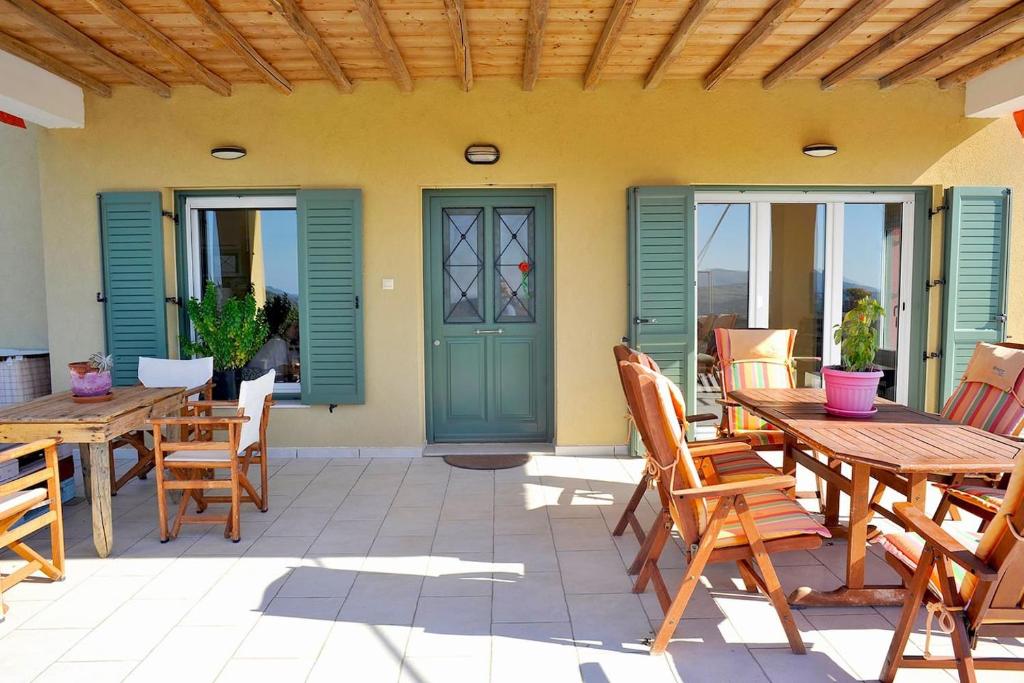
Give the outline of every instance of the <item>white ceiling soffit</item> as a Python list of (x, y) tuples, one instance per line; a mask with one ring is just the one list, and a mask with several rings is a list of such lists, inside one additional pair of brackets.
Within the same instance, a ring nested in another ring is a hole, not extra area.
[(965, 112), (966, 117), (987, 118), (997, 118), (1009, 115), (1016, 111), (1024, 109), (1024, 56), (990, 70), (970, 80), (966, 83)]
[(48, 128), (84, 128), (84, 96), (80, 87), (11, 54), (0, 51), (0, 110)]

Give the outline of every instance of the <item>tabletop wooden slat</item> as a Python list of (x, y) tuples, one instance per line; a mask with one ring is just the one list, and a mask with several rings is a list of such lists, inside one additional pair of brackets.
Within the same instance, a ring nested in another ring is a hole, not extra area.
[(824, 408), (825, 392), (819, 389), (757, 389), (731, 392), (729, 398), (796, 439), (827, 455), (849, 463), (860, 462), (879, 468), (905, 473), (997, 473), (1011, 471), (1015, 457), (1024, 449), (1024, 445), (1003, 437), (882, 399), (875, 401), (879, 412), (867, 419), (842, 418), (827, 413)]
[(23, 422), (37, 423), (42, 422), (67, 423), (78, 422), (108, 422), (127, 412), (137, 409), (142, 405), (154, 404), (182, 393), (185, 388), (147, 388), (140, 385), (125, 387), (117, 387), (112, 390), (113, 398), (108, 401), (89, 403), (77, 403), (72, 400), (70, 391), (53, 394), (26, 402), (0, 409), (0, 423)]

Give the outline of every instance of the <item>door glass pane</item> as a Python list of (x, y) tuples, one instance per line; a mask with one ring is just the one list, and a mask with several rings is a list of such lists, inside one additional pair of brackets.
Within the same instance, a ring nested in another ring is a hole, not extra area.
[(886, 313), (879, 326), (879, 347), (874, 362), (885, 374), (879, 386), (879, 395), (892, 400), (896, 400), (896, 362), (898, 355), (898, 337), (902, 232), (902, 203), (853, 204), (848, 202), (844, 207), (845, 221), (843, 255), (843, 313), (848, 312), (863, 296), (869, 296), (879, 301)]
[(784, 204), (778, 203), (771, 206), (771, 223), (768, 327), (772, 329), (797, 329), (797, 335), (794, 350), (796, 383), (798, 387), (820, 387), (824, 336), (825, 230), (826, 204), (802, 203)]
[[(299, 338), (298, 234), (296, 209), (290, 208), (274, 209), (226, 208), (198, 210), (199, 283), (213, 282), (217, 285), (220, 303), (232, 297), (241, 297), (252, 291), (257, 302), (266, 315), (270, 334), (268, 340), (246, 367), (255, 370), (276, 369), (276, 383), (293, 384), (296, 392), (301, 378), (299, 355)], [(192, 292), (197, 298), (202, 292)]]
[(474, 323), (483, 321), (480, 291), (482, 287), (483, 259), (483, 210), (478, 208), (451, 208), (443, 210), (443, 287), (444, 319), (446, 323)]
[(534, 310), (536, 279), (534, 275), (534, 216), (532, 208), (520, 209), (495, 209), (495, 240), (496, 322), (533, 322)]

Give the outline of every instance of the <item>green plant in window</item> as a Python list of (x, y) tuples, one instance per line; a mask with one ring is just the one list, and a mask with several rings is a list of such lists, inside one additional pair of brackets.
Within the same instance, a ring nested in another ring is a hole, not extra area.
[(182, 338), (184, 354), (193, 357), (213, 356), (215, 369), (219, 371), (238, 369), (244, 367), (265, 343), (269, 335), (269, 330), (264, 309), (258, 306), (255, 297), (251, 291), (243, 297), (231, 297), (221, 305), (218, 301), (218, 286), (211, 281), (206, 284), (202, 300), (191, 298), (187, 304), (187, 311), (196, 334), (196, 339)]
[(288, 327), (292, 321), (292, 312), (294, 307), (287, 295), (281, 294), (276, 294), (266, 303), (263, 309), (268, 326), (270, 334), (282, 336), (286, 333)]
[(841, 347), (841, 369), (850, 372), (864, 372), (872, 370), (878, 346), (878, 320), (884, 316), (884, 310), (878, 301), (868, 296), (864, 296), (843, 317), (842, 323), (834, 326), (834, 339)]

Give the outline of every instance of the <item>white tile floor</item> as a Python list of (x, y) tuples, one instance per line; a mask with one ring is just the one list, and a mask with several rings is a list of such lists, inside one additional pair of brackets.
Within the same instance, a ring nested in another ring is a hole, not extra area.
[[(857, 681), (873, 679), (879, 672), (898, 609), (809, 609), (795, 613), (809, 651), (803, 658), (790, 654), (774, 613), (762, 597), (742, 593), (734, 564), (710, 567), (691, 604), (666, 657), (650, 657), (641, 642), (658, 625), (661, 614), (653, 594), (633, 595), (625, 571), (637, 545), (631, 534), (615, 540), (609, 534), (640, 471), (639, 460), (541, 455), (524, 468), (492, 472), (451, 469), (440, 459), (272, 459), (271, 508), (267, 514), (245, 508), (240, 544), (223, 540), (220, 527), (187, 527), (178, 540), (158, 543), (152, 480), (133, 482), (114, 499), (116, 547), (112, 558), (97, 560), (92, 549), (88, 508), (82, 503), (65, 508), (69, 558), (66, 582), (28, 581), (7, 592), (10, 612), (0, 627), (0, 682), (23, 681), (325, 681), (438, 683), (531, 682)], [(840, 542), (813, 552), (790, 553), (775, 559), (785, 588), (839, 586), (845, 547)], [(670, 584), (682, 577), (682, 555), (669, 551), (663, 563)], [(984, 642), (984, 650), (1024, 656), (1021, 641)], [(945, 672), (904, 672), (897, 681), (952, 681)], [(869, 576), (892, 580), (877, 552), (869, 555)], [(1019, 680), (1019, 674), (981, 673), (982, 681)], [(912, 642), (922, 647), (922, 632)]]

